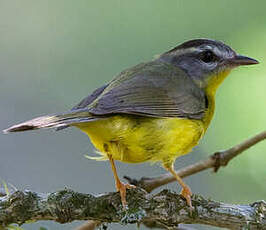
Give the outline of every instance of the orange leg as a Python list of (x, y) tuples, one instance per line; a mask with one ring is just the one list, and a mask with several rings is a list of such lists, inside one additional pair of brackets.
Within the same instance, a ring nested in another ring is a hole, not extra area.
[(121, 200), (124, 210), (125, 209), (127, 205), (126, 198), (126, 189), (136, 188), (135, 187), (134, 185), (133, 185), (122, 183), (119, 178), (117, 174), (117, 172), (114, 161), (111, 155), (108, 155), (109, 160), (111, 164), (112, 170), (113, 172), (116, 185), (116, 190), (120, 192)]
[(191, 210), (193, 209), (192, 206), (191, 199), (192, 193), (188, 185), (185, 184), (183, 180), (182, 180), (180, 176), (178, 176), (174, 169), (173, 164), (169, 165), (170, 164), (163, 164), (164, 168), (168, 171), (175, 177), (178, 182), (182, 187), (181, 195), (186, 199), (187, 203)]

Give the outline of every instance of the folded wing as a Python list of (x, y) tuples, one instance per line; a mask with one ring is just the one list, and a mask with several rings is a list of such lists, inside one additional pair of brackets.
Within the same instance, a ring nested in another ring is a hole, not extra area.
[(108, 85), (102, 92), (92, 103), (88, 105), (88, 109), (91, 114), (97, 116), (102, 116), (121, 113), (157, 117), (185, 117), (193, 119), (201, 119), (204, 115), (207, 104), (205, 94), (192, 80), (188, 75), (178, 68), (169, 64), (157, 61), (141, 64), (123, 72)]

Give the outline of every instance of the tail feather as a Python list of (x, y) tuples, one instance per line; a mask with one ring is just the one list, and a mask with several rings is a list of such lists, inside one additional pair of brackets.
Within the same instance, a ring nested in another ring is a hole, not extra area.
[(30, 130), (34, 130), (44, 128), (57, 128), (64, 127), (75, 124), (76, 123), (88, 122), (97, 119), (93, 117), (92, 117), (90, 113), (88, 111), (84, 110), (79, 110), (75, 111), (71, 111), (63, 114), (53, 115), (42, 116), (10, 127), (10, 128), (3, 130), (4, 133), (17, 132)]

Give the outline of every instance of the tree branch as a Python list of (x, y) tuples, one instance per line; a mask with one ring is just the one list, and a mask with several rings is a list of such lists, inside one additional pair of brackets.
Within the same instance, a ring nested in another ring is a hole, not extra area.
[(256, 202), (250, 205), (236, 205), (220, 203), (212, 200), (207, 200), (202, 197), (197, 195), (193, 195), (192, 200), (194, 211), (190, 215), (190, 210), (186, 204), (186, 201), (178, 194), (172, 193), (166, 190), (152, 196), (140, 188), (129, 190), (127, 194), (128, 207), (127, 211), (123, 210), (120, 199), (119, 193), (111, 193), (99, 196), (79, 193), (67, 189), (53, 193), (47, 194), (41, 194), (29, 191), (17, 191), (8, 196), (0, 198), (0, 226), (7, 226), (13, 223), (23, 224), (27, 221), (52, 220), (61, 223), (66, 223), (75, 220), (90, 220), (109, 223), (114, 222), (125, 224), (130, 223), (138, 223), (151, 224), (163, 227), (167, 229), (176, 229), (179, 223), (196, 223), (228, 228), (231, 229), (266, 229), (266, 203), (263, 201)]
[[(200, 161), (196, 163), (183, 168), (177, 171), (178, 175), (183, 178), (197, 173), (206, 169), (213, 168), (216, 173), (222, 165), (224, 168), (229, 162), (231, 160), (249, 148), (261, 141), (266, 139), (266, 131), (264, 131), (246, 140), (241, 143), (226, 150), (217, 152), (213, 154), (205, 160)], [(144, 177), (139, 180), (133, 179), (127, 176), (123, 177), (126, 179), (132, 184), (142, 188), (149, 192), (150, 192), (159, 187), (166, 184), (176, 181), (172, 174), (166, 173), (166, 174), (153, 178), (148, 178)]]

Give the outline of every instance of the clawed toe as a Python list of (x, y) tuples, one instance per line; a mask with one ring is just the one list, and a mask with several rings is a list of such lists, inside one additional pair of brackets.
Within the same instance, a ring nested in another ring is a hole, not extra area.
[(189, 187), (187, 185), (185, 188), (184, 186), (181, 192), (181, 195), (186, 199), (187, 203), (190, 208), (191, 212), (193, 209), (191, 199), (192, 193)]
[(127, 188), (125, 189), (133, 189), (137, 187), (134, 185), (129, 184), (125, 184), (123, 185)]
[(124, 183), (120, 181), (121, 182), (116, 185), (117, 189), (117, 191), (121, 192), (120, 193), (121, 199), (122, 204), (124, 209), (126, 209), (127, 205), (126, 198), (126, 189), (129, 189), (136, 188), (136, 186)]

